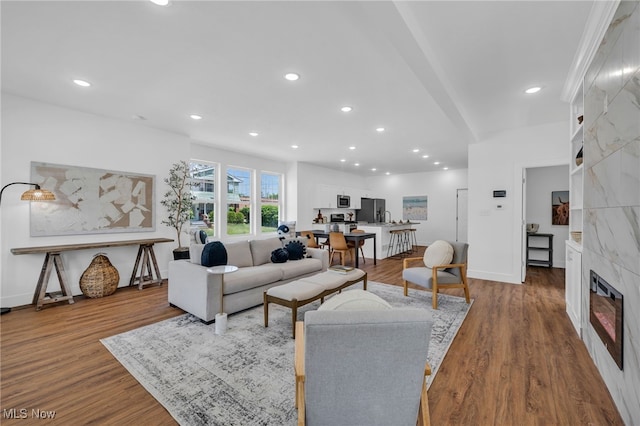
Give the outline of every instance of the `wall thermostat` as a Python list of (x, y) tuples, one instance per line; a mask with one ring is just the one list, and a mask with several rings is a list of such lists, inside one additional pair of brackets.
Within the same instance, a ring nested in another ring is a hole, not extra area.
[(501, 198), (506, 197), (506, 190), (494, 190), (493, 193), (493, 197), (496, 198)]

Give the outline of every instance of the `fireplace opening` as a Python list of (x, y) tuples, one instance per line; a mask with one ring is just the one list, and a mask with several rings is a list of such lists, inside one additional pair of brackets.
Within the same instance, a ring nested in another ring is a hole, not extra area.
[(620, 369), (623, 370), (623, 352), (622, 348), (623, 342), (623, 295), (592, 270), (590, 272), (590, 322), (607, 349)]

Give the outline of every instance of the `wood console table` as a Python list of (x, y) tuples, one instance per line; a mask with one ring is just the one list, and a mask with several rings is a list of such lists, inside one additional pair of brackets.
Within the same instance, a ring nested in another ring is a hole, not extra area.
[[(163, 238), (154, 238), (150, 239), (143, 239), (120, 241), (61, 245), (18, 248), (12, 248), (11, 253), (15, 255), (45, 253), (45, 257), (32, 302), (36, 306), (36, 310), (40, 310), (43, 305), (68, 300), (71, 305), (74, 301), (66, 276), (62, 260), (61, 253), (65, 251), (139, 245), (137, 256), (129, 284), (131, 286), (137, 282), (140, 290), (145, 285), (154, 283), (161, 284), (162, 280), (153, 249), (153, 244), (160, 243), (173, 242), (173, 239)], [(61, 292), (50, 293), (46, 291), (51, 273), (54, 267), (56, 271), (61, 288)]]

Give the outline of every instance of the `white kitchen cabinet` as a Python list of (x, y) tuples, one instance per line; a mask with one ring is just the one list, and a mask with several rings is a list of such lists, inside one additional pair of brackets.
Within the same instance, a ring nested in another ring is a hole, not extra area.
[(336, 208), (337, 198), (338, 193), (336, 187), (330, 185), (324, 184), (316, 184), (316, 190), (314, 204), (314, 208)]
[(581, 336), (582, 304), (582, 294), (583, 288), (581, 267), (582, 269), (582, 258), (581, 247), (573, 241), (566, 241), (566, 258), (565, 281), (565, 293), (566, 311), (579, 336)]
[(358, 188), (346, 188), (346, 195), (350, 195), (350, 209), (361, 209), (361, 199), (363, 195), (362, 196), (363, 192), (364, 191)]

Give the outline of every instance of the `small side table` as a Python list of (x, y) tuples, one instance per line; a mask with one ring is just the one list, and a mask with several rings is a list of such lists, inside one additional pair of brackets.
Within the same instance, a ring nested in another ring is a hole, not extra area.
[(230, 273), (236, 272), (239, 268), (237, 266), (227, 265), (221, 265), (208, 268), (207, 271), (209, 273), (219, 275), (221, 276), (220, 307), (220, 312), (216, 314), (215, 323), (215, 334), (222, 334), (226, 331), (226, 327), (227, 315), (224, 311), (224, 275)]

